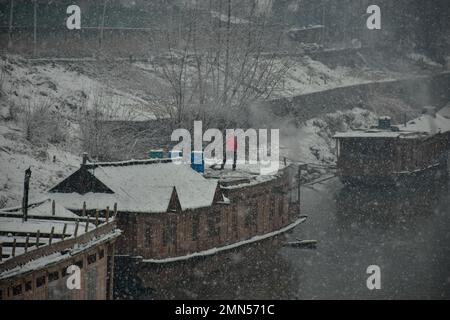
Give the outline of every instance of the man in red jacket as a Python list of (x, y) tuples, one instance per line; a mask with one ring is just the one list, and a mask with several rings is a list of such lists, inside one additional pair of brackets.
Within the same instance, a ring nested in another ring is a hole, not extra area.
[(226, 140), (224, 148), (224, 156), (223, 161), (221, 166), (221, 170), (223, 170), (227, 159), (229, 155), (233, 154), (233, 163), (232, 167), (233, 171), (236, 170), (237, 154), (237, 148), (238, 144), (236, 135), (231, 135)]

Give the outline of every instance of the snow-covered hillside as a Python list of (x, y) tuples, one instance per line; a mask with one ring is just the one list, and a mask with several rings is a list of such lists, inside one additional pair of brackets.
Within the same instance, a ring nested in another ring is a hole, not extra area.
[(309, 164), (307, 172), (303, 174), (303, 180), (308, 181), (315, 180), (321, 176), (330, 172), (330, 168), (335, 164), (336, 158), (336, 145), (333, 136), (337, 132), (369, 127), (377, 123), (378, 116), (373, 112), (355, 107), (353, 110), (339, 111), (311, 119), (299, 128), (287, 127), (281, 138), (281, 142), (283, 146), (282, 155), (288, 157), (289, 159)]
[(24, 139), (22, 129), (10, 124), (0, 123), (0, 207), (20, 205), (23, 193), (24, 171), (31, 166), (32, 174), (30, 182), (30, 199), (39, 198), (40, 194), (69, 174), (80, 164), (81, 158), (63, 150), (59, 147), (50, 144), (42, 145), (36, 145)]
[[(152, 108), (151, 90), (158, 90), (158, 83), (163, 80), (159, 79), (150, 63), (110, 62), (90, 62), (64, 63), (60, 61), (47, 61), (39, 62), (26, 60), (18, 56), (0, 56), (1, 71), (0, 81), (0, 206), (19, 204), (22, 196), (24, 170), (30, 166), (33, 171), (31, 182), (31, 195), (44, 191), (79, 165), (81, 152), (80, 143), (79, 112), (85, 107), (89, 110), (97, 105), (100, 99), (102, 106), (107, 106), (106, 114), (107, 118), (133, 120), (152, 119), (156, 114)], [(282, 140), (287, 156), (308, 163), (333, 163), (335, 146), (332, 136), (337, 131), (368, 126), (376, 122), (377, 116), (372, 112), (360, 109), (347, 110), (349, 111), (331, 113), (311, 119), (302, 125), (283, 126)], [(333, 68), (306, 56), (293, 59), (289, 71), (276, 94), (285, 96), (319, 91), (342, 86), (390, 78), (393, 74), (375, 72), (365, 73), (357, 68), (338, 66)], [(49, 113), (42, 116), (58, 114), (58, 125), (46, 122), (39, 123), (37, 129), (64, 136), (62, 137), (39, 139), (26, 131), (24, 109), (49, 108)], [(394, 110), (377, 109), (384, 114), (390, 115)], [(389, 101), (391, 109), (399, 108)], [(415, 56), (411, 58), (418, 59), (422, 57)]]
[(147, 101), (127, 92), (123, 91), (92, 78), (78, 71), (76, 66), (56, 64), (52, 62), (44, 63), (33, 63), (16, 56), (3, 56), (0, 61), (2, 65), (2, 83), (3, 91), (7, 98), (7, 104), (3, 103), (0, 114), (4, 116), (10, 112), (8, 108), (35, 107), (46, 105), (69, 118), (75, 118), (78, 112), (84, 108), (91, 109), (95, 106), (99, 106), (106, 116), (115, 120), (148, 120), (154, 118)]

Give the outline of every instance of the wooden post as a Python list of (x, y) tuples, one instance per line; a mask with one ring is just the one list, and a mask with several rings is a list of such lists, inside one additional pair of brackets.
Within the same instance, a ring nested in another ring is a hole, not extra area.
[(53, 244), (52, 243), (53, 238), (54, 234), (54, 226), (52, 226), (49, 240), (49, 245)]
[(301, 212), (301, 181), (301, 177), (302, 165), (299, 165), (298, 174), (298, 213), (300, 216)]
[(24, 192), (22, 202), (22, 206), (23, 222), (26, 222), (28, 218), (28, 201), (29, 185), (31, 174), (32, 173), (30, 168), (29, 168), (25, 171), (24, 186)]
[(100, 210), (96, 209), (96, 216), (95, 219), (96, 217), (95, 223), (96, 228), (98, 226), (99, 218), (99, 211)]
[(76, 238), (78, 234), (79, 220), (77, 219), (74, 233), (74, 237)]
[(86, 215), (86, 202), (83, 202), (82, 216), (85, 217)]
[(39, 244), (40, 240), (40, 230), (37, 230), (36, 241), (36, 247), (39, 248), (40, 242)]
[(114, 219), (116, 219), (117, 213), (117, 203), (114, 203)]
[(65, 238), (65, 236), (67, 228), (67, 223), (65, 223), (63, 229), (62, 240), (66, 239)]
[(106, 209), (106, 214), (105, 215), (106, 219), (106, 223), (109, 223), (109, 206), (107, 206)]
[(86, 217), (85, 229), (85, 233), (89, 232), (88, 231), (88, 227), (90, 219), (88, 218), (90, 218), (89, 215)]
[(55, 216), (56, 212), (55, 200), (53, 200), (52, 203), (52, 216)]
[(29, 241), (29, 235), (28, 233), (26, 237), (25, 248), (25, 253), (29, 252), (28, 251)]
[(16, 238), (14, 238), (13, 243), (12, 252), (12, 256), (15, 257), (16, 249)]
[[(110, 261), (109, 260), (110, 263), (108, 267), (109, 271), (109, 300), (113, 300), (113, 293), (114, 269), (114, 263), (115, 249), (115, 245), (114, 243), (109, 246), (111, 246)], [(107, 248), (107, 250), (106, 254), (108, 254), (109, 248)]]

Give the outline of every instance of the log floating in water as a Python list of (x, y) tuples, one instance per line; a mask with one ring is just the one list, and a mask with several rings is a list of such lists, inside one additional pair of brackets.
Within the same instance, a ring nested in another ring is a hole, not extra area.
[(293, 241), (285, 243), (283, 246), (288, 247), (290, 247), (302, 249), (316, 249), (317, 247), (317, 240), (298, 240), (298, 239), (295, 241)]

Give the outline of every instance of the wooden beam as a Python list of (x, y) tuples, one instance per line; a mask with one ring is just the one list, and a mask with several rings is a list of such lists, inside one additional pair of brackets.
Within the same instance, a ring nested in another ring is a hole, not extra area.
[(85, 217), (86, 215), (86, 202), (83, 202), (82, 216)]
[(67, 223), (65, 223), (63, 228), (62, 239), (63, 241), (65, 238), (67, 227)]
[(96, 209), (95, 225), (97, 227), (98, 227), (99, 221), (99, 211), (100, 210)]
[(12, 250), (12, 256), (15, 257), (16, 249), (16, 239), (14, 238)]
[(29, 252), (28, 251), (29, 241), (29, 235), (28, 233), (26, 237), (25, 248), (25, 253)]
[(53, 244), (52, 243), (54, 232), (54, 226), (52, 226), (50, 235), (49, 240), (49, 245)]
[(53, 200), (52, 203), (52, 216), (55, 216), (56, 212), (55, 204), (55, 200)]
[(39, 248), (40, 242), (39, 244), (40, 236), (40, 230), (37, 231), (36, 240), (36, 247)]
[(77, 220), (74, 233), (74, 237), (76, 238), (78, 234), (79, 220)]
[(109, 206), (107, 206), (106, 209), (106, 223), (109, 223)]

